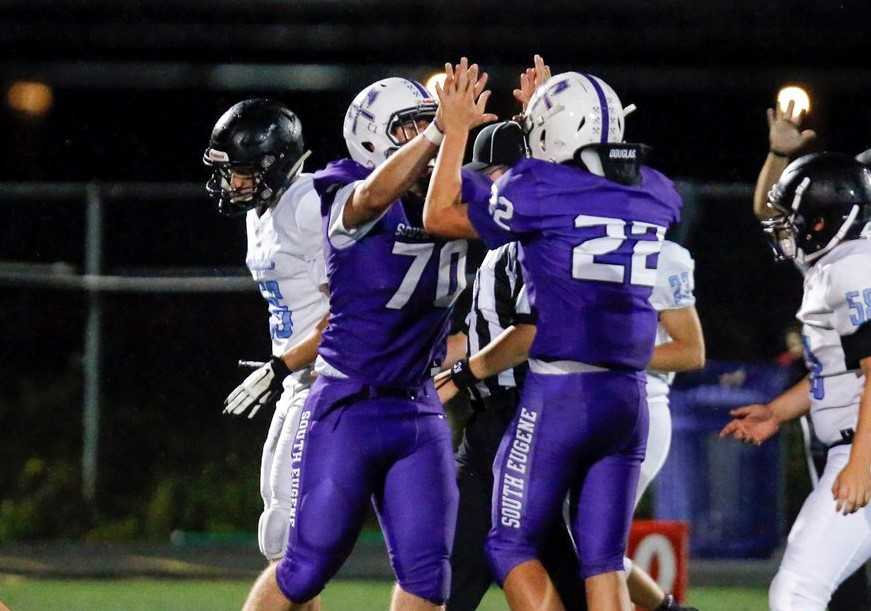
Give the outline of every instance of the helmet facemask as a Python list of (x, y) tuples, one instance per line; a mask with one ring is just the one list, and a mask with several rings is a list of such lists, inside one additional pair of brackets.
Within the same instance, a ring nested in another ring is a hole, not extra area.
[[(388, 121), (387, 134), (388, 139), (397, 146), (397, 149), (421, 133), (421, 131), (418, 126), (418, 122), (422, 120), (430, 122), (434, 119), (437, 108), (437, 104), (422, 104), (416, 107), (405, 109), (395, 112)], [(397, 138), (397, 132), (402, 135), (402, 139)]]
[[(272, 205), (293, 181), (302, 170), (304, 161), (312, 153), (308, 150), (300, 156), (289, 170), (285, 170), (286, 163), (282, 163), (284, 156), (278, 158), (274, 155), (263, 155), (259, 161), (259, 166), (230, 162), (225, 154), (209, 147), (204, 154), (203, 160), (205, 164), (213, 169), (206, 186), (207, 193), (217, 201), (218, 213), (227, 216), (239, 216), (259, 206), (264, 208)], [(244, 186), (234, 188), (232, 178), (233, 174), (244, 176), (249, 179)]]
[(776, 261), (793, 260), (802, 265), (810, 265), (841, 243), (854, 226), (861, 208), (860, 204), (855, 204), (843, 218), (837, 229), (827, 241), (817, 233), (832, 229), (826, 225), (833, 219), (823, 217), (808, 219), (800, 212), (802, 197), (812, 181), (806, 176), (796, 188), (790, 207), (786, 207), (780, 187), (776, 183), (769, 192), (767, 206), (776, 213), (772, 216), (762, 221), (763, 229), (774, 252)]
[(345, 116), (343, 135), (351, 158), (365, 167), (373, 169), (379, 166), (403, 145), (419, 134), (417, 122), (421, 120), (431, 121), (435, 116), (437, 105), (425, 87), (416, 81), (395, 77), (390, 77), (376, 82), (362, 90), (351, 103)]

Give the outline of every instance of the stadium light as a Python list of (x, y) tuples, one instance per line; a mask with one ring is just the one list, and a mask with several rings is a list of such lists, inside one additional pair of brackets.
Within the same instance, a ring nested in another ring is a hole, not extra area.
[(443, 72), (439, 72), (431, 75), (426, 79), (425, 84), (426, 89), (431, 93), (434, 98), (436, 95), (436, 84), (442, 86), (444, 83), (447, 75)]
[(31, 116), (41, 116), (48, 112), (53, 103), (53, 93), (51, 88), (44, 83), (32, 81), (16, 81), (10, 87), (7, 93), (7, 102), (10, 107), (15, 110)]
[(802, 88), (798, 86), (785, 86), (780, 89), (777, 96), (777, 102), (781, 112), (785, 112), (790, 102), (794, 102), (793, 118), (803, 111), (807, 114), (810, 110), (810, 99), (808, 93)]

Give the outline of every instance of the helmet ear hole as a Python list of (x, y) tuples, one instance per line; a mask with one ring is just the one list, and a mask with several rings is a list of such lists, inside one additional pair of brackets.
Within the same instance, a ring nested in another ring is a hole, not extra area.
[(542, 150), (546, 150), (546, 138), (547, 130), (542, 130), (539, 137), (539, 143)]
[(580, 131), (582, 129), (586, 122), (586, 116), (583, 116), (580, 121), (576, 130), (576, 131)]
[(372, 142), (366, 141), (367, 142), (362, 142), (361, 144), (368, 152), (373, 153), (375, 149), (375, 148)]

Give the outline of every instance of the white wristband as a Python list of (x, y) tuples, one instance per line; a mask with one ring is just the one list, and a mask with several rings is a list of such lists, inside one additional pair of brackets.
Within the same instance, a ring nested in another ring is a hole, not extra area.
[(440, 146), (444, 138), (444, 135), (438, 127), (434, 119), (421, 134), (435, 146)]

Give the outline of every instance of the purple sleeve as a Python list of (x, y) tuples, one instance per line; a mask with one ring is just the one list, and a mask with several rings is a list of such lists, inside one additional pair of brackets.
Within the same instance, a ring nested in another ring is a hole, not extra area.
[(527, 170), (522, 163), (501, 177), (495, 184), (487, 198), (476, 202), (469, 201), (469, 219), (487, 246), (492, 249), (536, 231), (540, 223), (537, 207), (538, 200), (535, 194), (536, 184), (531, 172)]
[(490, 214), (490, 197), (493, 184), (487, 177), (469, 170), (462, 170), (462, 182), (461, 201), (468, 205), (468, 218), (489, 249), (493, 249), (513, 239), (507, 229), (496, 224)]
[(328, 164), (325, 168), (314, 173), (313, 178), (313, 185), (321, 201), (321, 216), (328, 216), (335, 196), (339, 189), (347, 184), (366, 178), (372, 171), (349, 159), (342, 159)]

